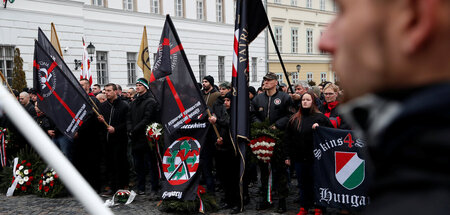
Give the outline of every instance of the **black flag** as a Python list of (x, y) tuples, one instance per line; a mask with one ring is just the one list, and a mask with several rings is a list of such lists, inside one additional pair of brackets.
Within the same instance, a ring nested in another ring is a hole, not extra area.
[(161, 106), (161, 120), (166, 132), (170, 134), (200, 115), (205, 111), (206, 107), (205, 103), (196, 84), (195, 78), (173, 24), (168, 14), (166, 20), (161, 37), (160, 44), (157, 51), (157, 57), (154, 64), (153, 71), (150, 78), (150, 90), (158, 102)]
[(316, 202), (320, 205), (325, 207), (355, 209), (360, 209), (366, 207), (369, 203), (369, 198), (367, 195), (369, 181), (368, 160), (366, 154), (366, 145), (364, 140), (354, 136), (352, 131), (331, 128), (317, 127), (314, 132), (314, 154), (315, 158), (314, 163), (314, 193)]
[(241, 163), (240, 173), (241, 179), (241, 195), (242, 193), (242, 181), (245, 168), (244, 153), (245, 155), (245, 144), (248, 140), (249, 136), (249, 107), (248, 78), (249, 71), (248, 50), (248, 46), (268, 24), (268, 19), (261, 0), (239, 0), (236, 4), (236, 14), (234, 40), (234, 50), (232, 74), (232, 79), (233, 95), (231, 103), (231, 133), (234, 144), (238, 143), (240, 151)]
[(187, 125), (182, 126), (181, 128), (169, 135), (164, 135), (164, 152), (162, 160), (163, 179), (166, 179), (161, 182), (162, 186), (162, 191), (161, 195), (163, 200), (164, 199), (195, 200), (200, 177), (200, 174), (197, 174), (200, 160), (200, 152), (207, 135), (209, 127), (209, 123), (207, 122), (193, 121)]
[(80, 95), (84, 100), (90, 104), (88, 95), (81, 86), (78, 81), (73, 74), (70, 69), (54, 47), (41, 29), (42, 28), (38, 28), (38, 41), (46, 53), (48, 53), (61, 69), (61, 70), (66, 76), (70, 81), (75, 89), (76, 90), (78, 91)]
[(33, 68), (33, 77), (34, 87), (37, 92), (38, 98), (37, 102), (39, 107), (47, 116), (53, 120), (59, 130), (70, 138), (73, 138), (74, 134), (83, 123), (87, 116), (92, 112), (89, 104), (84, 100), (80, 94), (74, 87), (70, 80), (58, 65), (37, 41), (35, 41), (35, 46)]

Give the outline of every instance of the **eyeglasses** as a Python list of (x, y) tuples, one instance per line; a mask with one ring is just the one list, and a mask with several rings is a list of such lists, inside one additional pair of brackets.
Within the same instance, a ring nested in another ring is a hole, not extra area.
[(335, 94), (336, 93), (324, 93), (325, 96), (331, 96)]

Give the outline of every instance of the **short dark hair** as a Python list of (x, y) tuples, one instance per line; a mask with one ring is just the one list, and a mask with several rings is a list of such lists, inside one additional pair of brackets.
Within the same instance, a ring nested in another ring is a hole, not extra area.
[(122, 89), (121, 85), (117, 84), (116, 85), (118, 90), (122, 91)]
[(116, 84), (112, 83), (109, 83), (105, 85), (105, 88), (110, 86), (114, 89), (112, 90), (117, 90), (117, 88)]
[(95, 86), (99, 88), (100, 90), (101, 88), (102, 87), (98, 84), (95, 84), (92, 86)]

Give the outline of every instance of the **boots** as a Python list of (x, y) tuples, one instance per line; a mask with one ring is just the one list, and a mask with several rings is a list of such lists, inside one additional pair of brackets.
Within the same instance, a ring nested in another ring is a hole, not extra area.
[(308, 212), (305, 208), (301, 207), (300, 210), (297, 215), (307, 215), (308, 213)]

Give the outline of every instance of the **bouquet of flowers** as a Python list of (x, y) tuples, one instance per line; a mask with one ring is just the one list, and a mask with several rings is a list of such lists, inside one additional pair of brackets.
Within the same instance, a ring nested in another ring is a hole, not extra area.
[(38, 186), (37, 194), (42, 197), (47, 197), (51, 198), (55, 197), (62, 196), (65, 194), (64, 190), (65, 190), (64, 186), (59, 179), (59, 177), (57, 173), (51, 168), (46, 168), (40, 176), (40, 178)]
[(270, 162), (270, 160), (273, 154), (274, 147), (276, 143), (276, 139), (266, 136), (260, 136), (250, 141), (249, 145), (252, 151), (257, 157), (260, 160), (264, 162)]
[(22, 160), (22, 162), (17, 164), (15, 169), (16, 169), (11, 182), (13, 184), (17, 181), (15, 189), (18, 193), (27, 194), (32, 193), (32, 183), (34, 179), (34, 178), (31, 173), (32, 173), (31, 163), (26, 161), (27, 160)]
[(105, 205), (108, 206), (113, 206), (119, 203), (125, 204), (129, 204), (134, 201), (135, 196), (136, 198), (136, 194), (134, 191), (124, 190), (118, 190), (114, 195), (111, 200), (106, 200)]
[(148, 140), (152, 142), (154, 141), (158, 141), (162, 135), (162, 130), (163, 128), (161, 124), (157, 123), (152, 123), (151, 125), (147, 126), (147, 128), (146, 132)]

